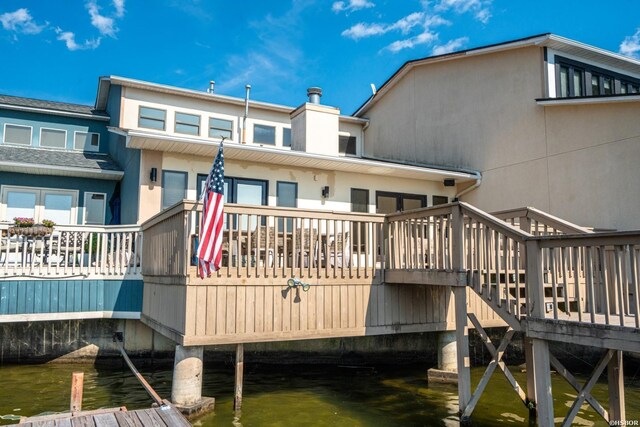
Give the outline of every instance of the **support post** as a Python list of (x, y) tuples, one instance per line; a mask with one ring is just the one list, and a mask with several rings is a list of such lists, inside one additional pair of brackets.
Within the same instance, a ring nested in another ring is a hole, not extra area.
[(83, 386), (84, 372), (73, 372), (72, 375), (71, 396), (70, 401), (70, 413), (79, 412), (82, 410)]
[[(548, 342), (540, 339), (531, 339), (533, 355), (532, 359), (533, 363), (536, 413), (538, 426), (554, 426), (554, 414), (551, 382), (550, 361)], [(527, 317), (543, 319), (545, 315), (541, 249), (537, 240), (527, 240), (526, 245), (526, 286), (528, 290), (527, 301)]]
[(456, 333), (453, 331), (443, 331), (438, 333), (437, 343), (438, 359), (437, 369), (443, 371), (456, 371), (457, 367), (457, 362)]
[(171, 395), (171, 399), (174, 404), (179, 407), (188, 407), (196, 405), (201, 401), (202, 395), (203, 352), (203, 346), (185, 347), (181, 345), (176, 345), (173, 378)]
[[(471, 399), (470, 363), (467, 318), (467, 290), (466, 286), (455, 286), (453, 290), (455, 301), (456, 348), (457, 352), (458, 388), (460, 414), (463, 414)], [(464, 265), (464, 217), (459, 203), (452, 206), (452, 267), (455, 272), (459, 272), (463, 271)]]
[(235, 371), (235, 378), (234, 411), (240, 411), (242, 404), (243, 380), (244, 353), (243, 344), (239, 343), (236, 348)]
[(533, 344), (530, 338), (524, 336), (524, 343), (525, 364), (526, 370), (526, 393), (527, 403), (529, 410), (529, 416), (535, 419), (536, 415), (535, 406), (536, 395), (535, 386), (535, 368), (533, 358)]
[(625, 421), (626, 418), (625, 407), (624, 379), (623, 374), (623, 352), (618, 350), (614, 354), (608, 364), (609, 408), (609, 423)]

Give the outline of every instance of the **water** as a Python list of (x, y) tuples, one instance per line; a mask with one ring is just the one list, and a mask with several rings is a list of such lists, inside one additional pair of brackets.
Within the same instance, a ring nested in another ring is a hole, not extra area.
[[(238, 418), (233, 411), (233, 365), (227, 364), (206, 364), (204, 379), (204, 395), (216, 397), (216, 411), (196, 421), (195, 426), (229, 426), (238, 427), (261, 426), (346, 426), (353, 427), (376, 426), (458, 426), (456, 386), (442, 385), (426, 387), (426, 365), (415, 365), (395, 367), (383, 366), (360, 368), (329, 366), (245, 365), (245, 377), (243, 410)], [(37, 415), (45, 412), (69, 410), (71, 372), (82, 370), (85, 374), (83, 408), (88, 409), (125, 405), (130, 409), (149, 407), (152, 401), (125, 367), (82, 365), (47, 364), (43, 365), (20, 365), (0, 367), (1, 388), (0, 395), (0, 425), (11, 424), (14, 417)], [(501, 373), (496, 371), (473, 415), (473, 426), (527, 425), (527, 412)], [(627, 371), (626, 396), (627, 417), (631, 420), (640, 420), (640, 372)], [(561, 378), (555, 374), (552, 379), (557, 421), (566, 414), (577, 393)], [(169, 398), (172, 372), (167, 367), (140, 370), (161, 396)], [(584, 405), (574, 425), (593, 426), (608, 426), (594, 411)], [(596, 384), (593, 394), (606, 408), (608, 404), (606, 382)], [(473, 368), (472, 379), (476, 385), (485, 369)], [(512, 371), (520, 384), (525, 385), (524, 374), (514, 367)], [(582, 384), (585, 377), (578, 377)]]

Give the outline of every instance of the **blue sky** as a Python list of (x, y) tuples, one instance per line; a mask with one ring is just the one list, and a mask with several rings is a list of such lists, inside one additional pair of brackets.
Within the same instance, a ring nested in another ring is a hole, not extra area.
[(320, 86), (324, 89), (323, 103), (340, 107), (344, 114), (351, 114), (371, 93), (370, 82), (379, 86), (407, 60), (550, 32), (609, 50), (636, 57), (640, 55), (640, 4), (637, 0), (615, 1), (606, 4), (607, 15), (603, 13), (603, 3), (594, 1), (442, 0), (288, 0), (266, 1), (164, 0), (69, 0), (65, 1), (3, 0), (0, 4), (0, 50), (3, 58), (0, 70), (0, 93), (5, 94), (93, 105), (99, 76), (111, 74), (192, 89), (206, 90), (209, 80), (216, 80), (216, 93), (244, 97), (244, 84), (252, 84), (252, 99), (293, 106), (305, 102), (307, 86)]

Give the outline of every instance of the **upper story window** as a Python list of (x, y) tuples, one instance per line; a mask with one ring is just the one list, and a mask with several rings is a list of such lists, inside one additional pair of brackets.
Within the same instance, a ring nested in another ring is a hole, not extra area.
[(283, 128), (283, 135), (282, 146), (285, 147), (291, 147), (291, 129), (289, 128)]
[(199, 136), (200, 132), (200, 116), (191, 114), (176, 112), (175, 115), (175, 132), (180, 133)]
[(232, 139), (233, 131), (233, 123), (231, 120), (227, 120), (211, 117), (209, 120), (209, 138), (219, 138)]
[(98, 133), (88, 132), (75, 132), (74, 137), (74, 150), (91, 151), (99, 151), (99, 144), (100, 136)]
[[(634, 93), (640, 92), (640, 79), (638, 79), (594, 66), (558, 56), (556, 56), (557, 70), (556, 81), (558, 97), (595, 96)], [(631, 91), (635, 88), (635, 92)]]
[(161, 130), (165, 130), (166, 112), (165, 110), (158, 109), (147, 107), (140, 106), (139, 111), (139, 117), (138, 126), (141, 127)]
[(271, 126), (255, 124), (254, 127), (254, 143), (259, 144), (264, 144), (275, 145), (275, 127)]
[(32, 133), (32, 128), (29, 126), (17, 125), (9, 124), (5, 124), (4, 131), (4, 136), (3, 141), (4, 143), (24, 145), (31, 145)]
[(347, 136), (339, 135), (339, 153), (342, 155), (356, 155), (356, 136)]
[(43, 147), (54, 148), (58, 148), (62, 149), (66, 148), (66, 131), (64, 130), (55, 129), (41, 128), (40, 139), (40, 146)]

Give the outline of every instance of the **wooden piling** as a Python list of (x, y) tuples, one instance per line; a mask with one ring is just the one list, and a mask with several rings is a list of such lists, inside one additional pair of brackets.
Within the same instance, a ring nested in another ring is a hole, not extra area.
[(626, 419), (625, 406), (625, 397), (624, 384), (622, 351), (615, 351), (614, 355), (608, 363), (609, 407), (609, 422), (622, 422)]
[(70, 412), (78, 412), (82, 410), (83, 386), (84, 372), (73, 372), (72, 377), (71, 391), (70, 406)]
[(244, 352), (242, 343), (238, 344), (236, 348), (235, 371), (235, 383), (234, 406), (234, 411), (240, 411), (242, 404), (242, 398), (243, 378)]

